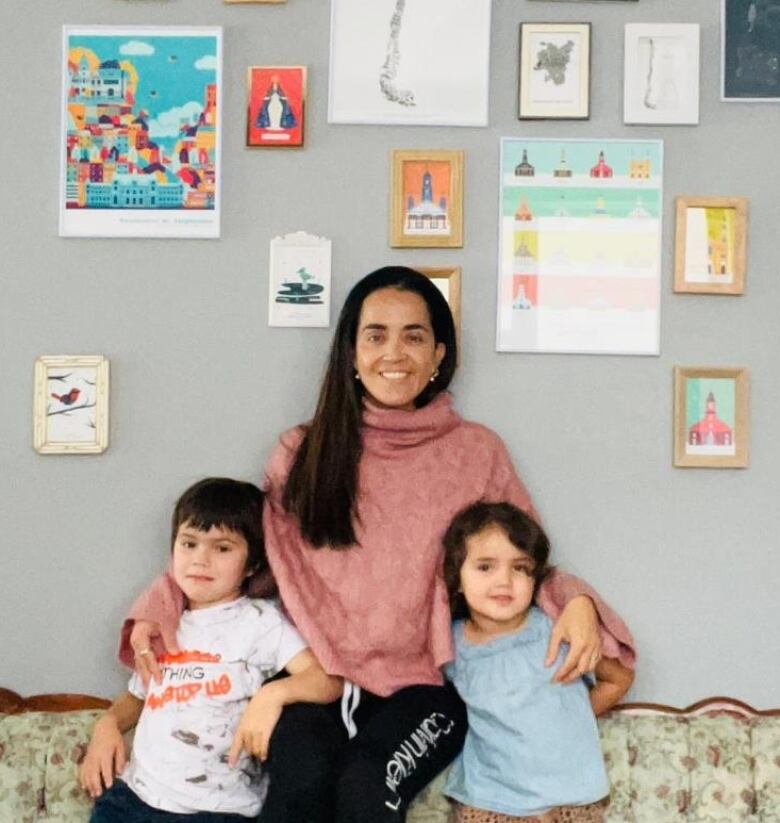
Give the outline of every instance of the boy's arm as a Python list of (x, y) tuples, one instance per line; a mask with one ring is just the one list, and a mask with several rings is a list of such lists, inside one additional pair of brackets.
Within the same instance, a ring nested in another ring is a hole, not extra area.
[(264, 684), (250, 701), (238, 726), (229, 754), (229, 764), (235, 767), (242, 749), (264, 761), (267, 757), (270, 739), (284, 706), (298, 702), (329, 703), (338, 699), (343, 691), (343, 678), (326, 674), (310, 649), (305, 649), (293, 657), (285, 666), (290, 676)]
[(108, 788), (112, 785), (114, 775), (122, 772), (126, 762), (126, 753), (122, 734), (137, 725), (143, 706), (143, 701), (129, 692), (125, 692), (117, 698), (95, 725), (87, 751), (80, 768), (80, 784), (94, 799), (102, 794), (104, 784)]
[(590, 690), (590, 699), (594, 714), (598, 716), (606, 712), (620, 701), (632, 685), (634, 678), (634, 672), (616, 659), (612, 658), (601, 658), (595, 669), (596, 685)]

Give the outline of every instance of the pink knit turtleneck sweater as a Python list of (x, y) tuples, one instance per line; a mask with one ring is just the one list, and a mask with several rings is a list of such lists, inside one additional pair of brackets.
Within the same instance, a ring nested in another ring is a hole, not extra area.
[[(364, 412), (363, 453), (360, 465), (358, 545), (346, 550), (314, 549), (299, 534), (295, 518), (284, 512), (281, 502), (285, 481), (304, 432), (300, 426), (283, 434), (267, 465), (264, 524), (267, 553), (285, 607), (325, 669), (382, 696), (412, 684), (441, 684), (440, 667), (453, 657), (448, 601), (441, 571), (443, 533), (456, 511), (477, 500), (509, 501), (534, 514), (528, 493), (516, 474), (504, 446), (496, 434), (481, 425), (463, 420), (452, 407), (450, 395), (442, 393), (424, 408), (412, 412), (377, 408), (368, 402)], [(623, 623), (582, 580), (557, 572), (541, 588), (539, 605), (554, 618), (570, 598), (583, 592), (594, 597), (604, 628), (605, 654), (633, 663), (633, 639)], [(168, 575), (162, 576), (135, 602), (129, 617), (176, 625), (181, 608), (182, 596)], [(128, 622), (120, 658), (128, 664), (132, 659), (127, 646)]]

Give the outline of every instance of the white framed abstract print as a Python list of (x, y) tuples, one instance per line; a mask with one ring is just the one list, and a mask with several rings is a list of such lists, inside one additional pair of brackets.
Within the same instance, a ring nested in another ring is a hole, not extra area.
[(487, 126), (488, 115), (491, 0), (331, 0), (331, 21), (328, 119), (329, 123), (346, 123), (451, 126)]
[(624, 47), (624, 123), (629, 124), (643, 124), (696, 125), (699, 121), (700, 49), (700, 24), (627, 24), (625, 28)]

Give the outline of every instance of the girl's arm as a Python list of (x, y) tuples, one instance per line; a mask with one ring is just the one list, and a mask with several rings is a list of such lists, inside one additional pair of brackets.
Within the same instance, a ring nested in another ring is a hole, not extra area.
[(237, 729), (229, 755), (229, 764), (235, 767), (242, 749), (264, 761), (267, 757), (270, 738), (283, 709), (287, 705), (298, 702), (329, 703), (339, 699), (343, 690), (343, 678), (327, 674), (309, 649), (304, 649), (292, 658), (285, 667), (290, 676), (264, 684), (254, 696), (247, 707)]
[(598, 716), (604, 713), (617, 704), (628, 691), (634, 680), (634, 672), (615, 659), (603, 658), (595, 668), (596, 683), (590, 692), (590, 699), (594, 714)]
[(80, 768), (80, 785), (94, 798), (100, 797), (104, 784), (106, 788), (111, 787), (114, 775), (122, 772), (126, 763), (126, 752), (122, 734), (137, 725), (143, 706), (143, 701), (129, 692), (125, 692), (114, 701), (111, 706), (95, 725), (87, 751)]

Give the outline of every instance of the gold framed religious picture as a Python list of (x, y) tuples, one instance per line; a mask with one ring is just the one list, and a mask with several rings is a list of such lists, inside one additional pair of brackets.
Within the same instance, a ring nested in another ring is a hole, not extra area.
[(391, 157), (390, 244), (393, 247), (463, 247), (463, 174), (464, 154), (463, 150), (393, 150)]
[(446, 299), (452, 313), (455, 327), (458, 350), (458, 361), (460, 361), (461, 337), (461, 268), (456, 266), (442, 267), (418, 267), (413, 268), (427, 277), (436, 285)]
[(589, 119), (591, 23), (520, 23), (519, 34), (519, 68), (518, 119)]
[(674, 466), (681, 467), (725, 468), (743, 468), (748, 466), (749, 418), (748, 413), (748, 370), (744, 368), (704, 367), (674, 367)]
[(674, 291), (680, 293), (701, 293), (731, 295), (743, 295), (746, 270), (746, 248), (748, 199), (740, 197), (699, 197), (681, 196), (676, 199), (676, 223)]
[(34, 447), (40, 454), (91, 454), (104, 452), (108, 445), (109, 363), (105, 356), (42, 356), (36, 360), (34, 372)]

